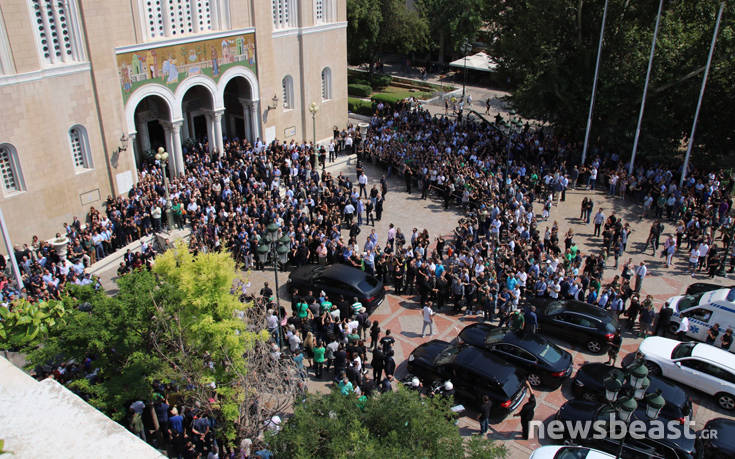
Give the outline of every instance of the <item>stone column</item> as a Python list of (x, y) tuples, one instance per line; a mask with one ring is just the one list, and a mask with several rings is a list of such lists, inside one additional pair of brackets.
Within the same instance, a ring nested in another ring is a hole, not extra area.
[(243, 108), (243, 112), (244, 132), (245, 136), (253, 145), (255, 140), (252, 135), (252, 126), (250, 114), (251, 112), (251, 101), (248, 99), (244, 99), (240, 98), (239, 101)]
[[(136, 133), (131, 133), (127, 135), (129, 139), (128, 146), (130, 152), (131, 164), (131, 169), (133, 177), (133, 184), (138, 184), (138, 171), (136, 157), (136, 152), (138, 148), (136, 141), (137, 135)], [(138, 151), (137, 155), (141, 155)]]
[(252, 101), (250, 107), (250, 111), (251, 131), (254, 143), (257, 138), (261, 137), (260, 129), (260, 125), (259, 106), (260, 106), (259, 101)]
[(171, 122), (162, 120), (158, 122), (160, 122), (164, 130), (165, 137), (166, 143), (166, 151), (169, 155), (168, 163), (169, 169), (169, 175), (173, 178), (176, 174), (176, 166), (174, 158), (175, 155), (174, 150), (174, 145), (173, 126)]
[(150, 142), (149, 136), (148, 125), (147, 121), (141, 121), (136, 124), (136, 128), (137, 132), (140, 137), (142, 151), (141, 153), (152, 149)]
[(211, 111), (204, 111), (204, 115), (206, 119), (207, 123), (207, 138), (209, 145), (209, 152), (211, 153), (214, 148), (216, 148), (214, 141), (214, 135), (215, 137), (214, 128), (214, 113)]
[(174, 150), (173, 161), (175, 164), (176, 174), (180, 175), (184, 174), (185, 170), (185, 166), (184, 161), (181, 134), (181, 129), (183, 124), (183, 120), (178, 120), (173, 122), (172, 123), (172, 130)]
[(224, 154), (224, 147), (222, 129), (222, 120), (224, 113), (225, 109), (220, 109), (214, 112), (214, 132), (216, 149), (220, 157)]

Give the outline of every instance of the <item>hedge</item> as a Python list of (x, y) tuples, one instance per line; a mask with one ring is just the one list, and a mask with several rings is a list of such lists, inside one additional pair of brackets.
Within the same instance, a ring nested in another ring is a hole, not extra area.
[(372, 92), (372, 88), (368, 85), (352, 84), (348, 84), (348, 94), (353, 96), (362, 97), (369, 97)]
[(370, 80), (360, 77), (356, 77), (348, 76), (348, 84), (363, 85), (368, 86), (372, 86), (369, 81)]
[(382, 103), (390, 105), (394, 105), (399, 102), (405, 99), (405, 95), (399, 94), (379, 93), (372, 96), (371, 100), (377, 103), (383, 102)]
[(348, 108), (349, 112), (367, 116), (373, 116), (373, 104), (372, 102), (356, 98), (350, 97), (348, 99)]
[(373, 74), (372, 81), (372, 86), (375, 88), (381, 88), (386, 87), (390, 85), (392, 81), (392, 76), (383, 74)]

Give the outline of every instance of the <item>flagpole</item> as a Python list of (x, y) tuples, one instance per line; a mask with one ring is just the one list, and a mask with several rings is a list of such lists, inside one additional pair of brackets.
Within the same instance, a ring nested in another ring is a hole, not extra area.
[(663, 5), (663, 0), (660, 0), (658, 12), (656, 19), (655, 26), (650, 53), (649, 60), (644, 87), (636, 130), (629, 168), (629, 175), (633, 175), (634, 166), (637, 150), (644, 111), (647, 93), (655, 50), (657, 37)]
[(7, 252), (13, 274), (16, 280), (18, 291), (20, 291), (24, 288), (24, 284), (22, 278), (16, 258), (8, 230), (5, 221), (2, 209), (0, 209), (0, 229)]
[(601, 55), (606, 17), (608, 9), (608, 0), (605, 0), (602, 22), (599, 40), (593, 85), (591, 98), (585, 136), (583, 150), (581, 160), (581, 164), (584, 165), (586, 159), (593, 112), (598, 78)]
[(691, 133), (689, 138), (687, 150), (684, 162), (679, 186), (682, 187), (686, 177), (688, 165), (694, 141), (695, 132), (707, 81), (715, 46), (725, 2), (722, 2), (719, 9), (706, 65), (694, 118)]

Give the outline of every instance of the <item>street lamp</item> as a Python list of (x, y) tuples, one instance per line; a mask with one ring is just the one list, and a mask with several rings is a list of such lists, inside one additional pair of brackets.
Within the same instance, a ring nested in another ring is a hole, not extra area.
[(463, 71), (464, 75), (463, 88), (462, 95), (463, 99), (465, 96), (467, 76), (467, 55), (471, 52), (472, 48), (471, 44), (467, 40), (461, 45), (461, 50), (464, 55), (464, 67)]
[(279, 347), (283, 347), (281, 326), (280, 301), (279, 292), (278, 269), (279, 263), (285, 265), (287, 261), (290, 248), (290, 237), (284, 233), (279, 239), (278, 234), (280, 230), (279, 226), (275, 223), (270, 223), (266, 228), (266, 232), (256, 250), (259, 262), (265, 267), (269, 260), (273, 263), (275, 279), (276, 308), (276, 312), (279, 321), (278, 332)]
[[(641, 359), (637, 359), (623, 370), (615, 368), (610, 371), (604, 381), (606, 406), (601, 410), (601, 414), (609, 415), (613, 412), (617, 413), (618, 418), (628, 426), (634, 413), (638, 408), (638, 404), (645, 400), (647, 417), (652, 420), (657, 418), (665, 403), (660, 390), (650, 394), (645, 394), (650, 385), (647, 368)], [(621, 457), (625, 437), (621, 437), (617, 458)]]
[(309, 111), (312, 115), (313, 127), (313, 148), (315, 156), (315, 163), (318, 168), (318, 156), (316, 156), (316, 126), (315, 128), (316, 123), (315, 119), (317, 114), (319, 110), (319, 106), (316, 102), (312, 102), (309, 107)]
[(166, 173), (167, 163), (169, 158), (169, 154), (165, 151), (163, 147), (159, 147), (155, 156), (155, 159), (161, 162), (162, 168), (162, 173), (164, 180), (165, 195), (166, 201), (165, 210), (168, 228), (172, 231), (174, 225), (169, 192), (169, 185), (168, 178)]

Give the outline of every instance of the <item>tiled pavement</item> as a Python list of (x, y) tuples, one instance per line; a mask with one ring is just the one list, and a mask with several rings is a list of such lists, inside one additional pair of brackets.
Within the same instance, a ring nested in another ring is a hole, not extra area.
[[(595, 202), (595, 211), (602, 207), (607, 215), (614, 211), (633, 227), (634, 231), (630, 239), (628, 251), (620, 261), (621, 264), (630, 257), (636, 265), (644, 259), (649, 267), (649, 274), (645, 280), (642, 292), (653, 295), (659, 307), (668, 297), (682, 293), (691, 281), (707, 281), (701, 273), (693, 280), (686, 271), (686, 251), (680, 251), (671, 270), (664, 267), (662, 259), (641, 253), (651, 222), (647, 219), (639, 219), (640, 206), (597, 192), (573, 190), (568, 192), (566, 201), (553, 208), (550, 220), (540, 224), (540, 231), (558, 220), (561, 235), (571, 227), (576, 234), (575, 241), (584, 253), (598, 251), (602, 239), (592, 237), (592, 226), (583, 224), (578, 218), (581, 200), (585, 196), (591, 196)], [(389, 294), (383, 304), (373, 313), (372, 318), (380, 321), (382, 331), (390, 328), (397, 341), (395, 357), (399, 376), (405, 372), (405, 359), (418, 344), (436, 338), (452, 341), (464, 326), (477, 320), (476, 316), (460, 316), (437, 314), (435, 322), (435, 336), (420, 338), (422, 319), (414, 297)], [(455, 208), (445, 212), (439, 200), (420, 200), (416, 192), (411, 195), (405, 194), (402, 180), (393, 176), (389, 180), (390, 189), (382, 221), (376, 223), (375, 227), (380, 243), (384, 241), (388, 226), (391, 222), (402, 228), (408, 238), (412, 227), (429, 229), (431, 236), (452, 234), (459, 214)], [(538, 444), (535, 440), (520, 440), (520, 426), (518, 418), (510, 416), (501, 422), (491, 426), (490, 437), (506, 444), (511, 458), (527, 457)], [(536, 419), (548, 419), (567, 400), (568, 384), (558, 389), (553, 391), (535, 390), (537, 398)], [(690, 390), (694, 403), (694, 419), (699, 429), (712, 417), (729, 416), (717, 407), (708, 397)], [(557, 341), (563, 347), (573, 353), (575, 369), (586, 362), (606, 360), (606, 356), (592, 355)], [(249, 279), (255, 292), (267, 281), (274, 285), (273, 272), (254, 271), (242, 274)], [(328, 169), (335, 174), (339, 172), (354, 174), (355, 159), (343, 157)], [(471, 415), (460, 419), (461, 434), (470, 435), (479, 431), (479, 422)], [(621, 357), (636, 350), (640, 340), (625, 333)], [(378, 183), (382, 171), (366, 163), (367, 173), (372, 183)], [(311, 381), (309, 385), (311, 391), (326, 390), (325, 382)], [(610, 266), (605, 273), (605, 282), (621, 271)], [(100, 273), (104, 280), (111, 281), (115, 270), (110, 268)], [(286, 304), (284, 284), (287, 276), (281, 274), (281, 299)], [(363, 243), (370, 227), (363, 227), (363, 232), (357, 239)], [(712, 281), (722, 284), (732, 283), (732, 279), (717, 278)], [(674, 228), (667, 222), (662, 241)]]

